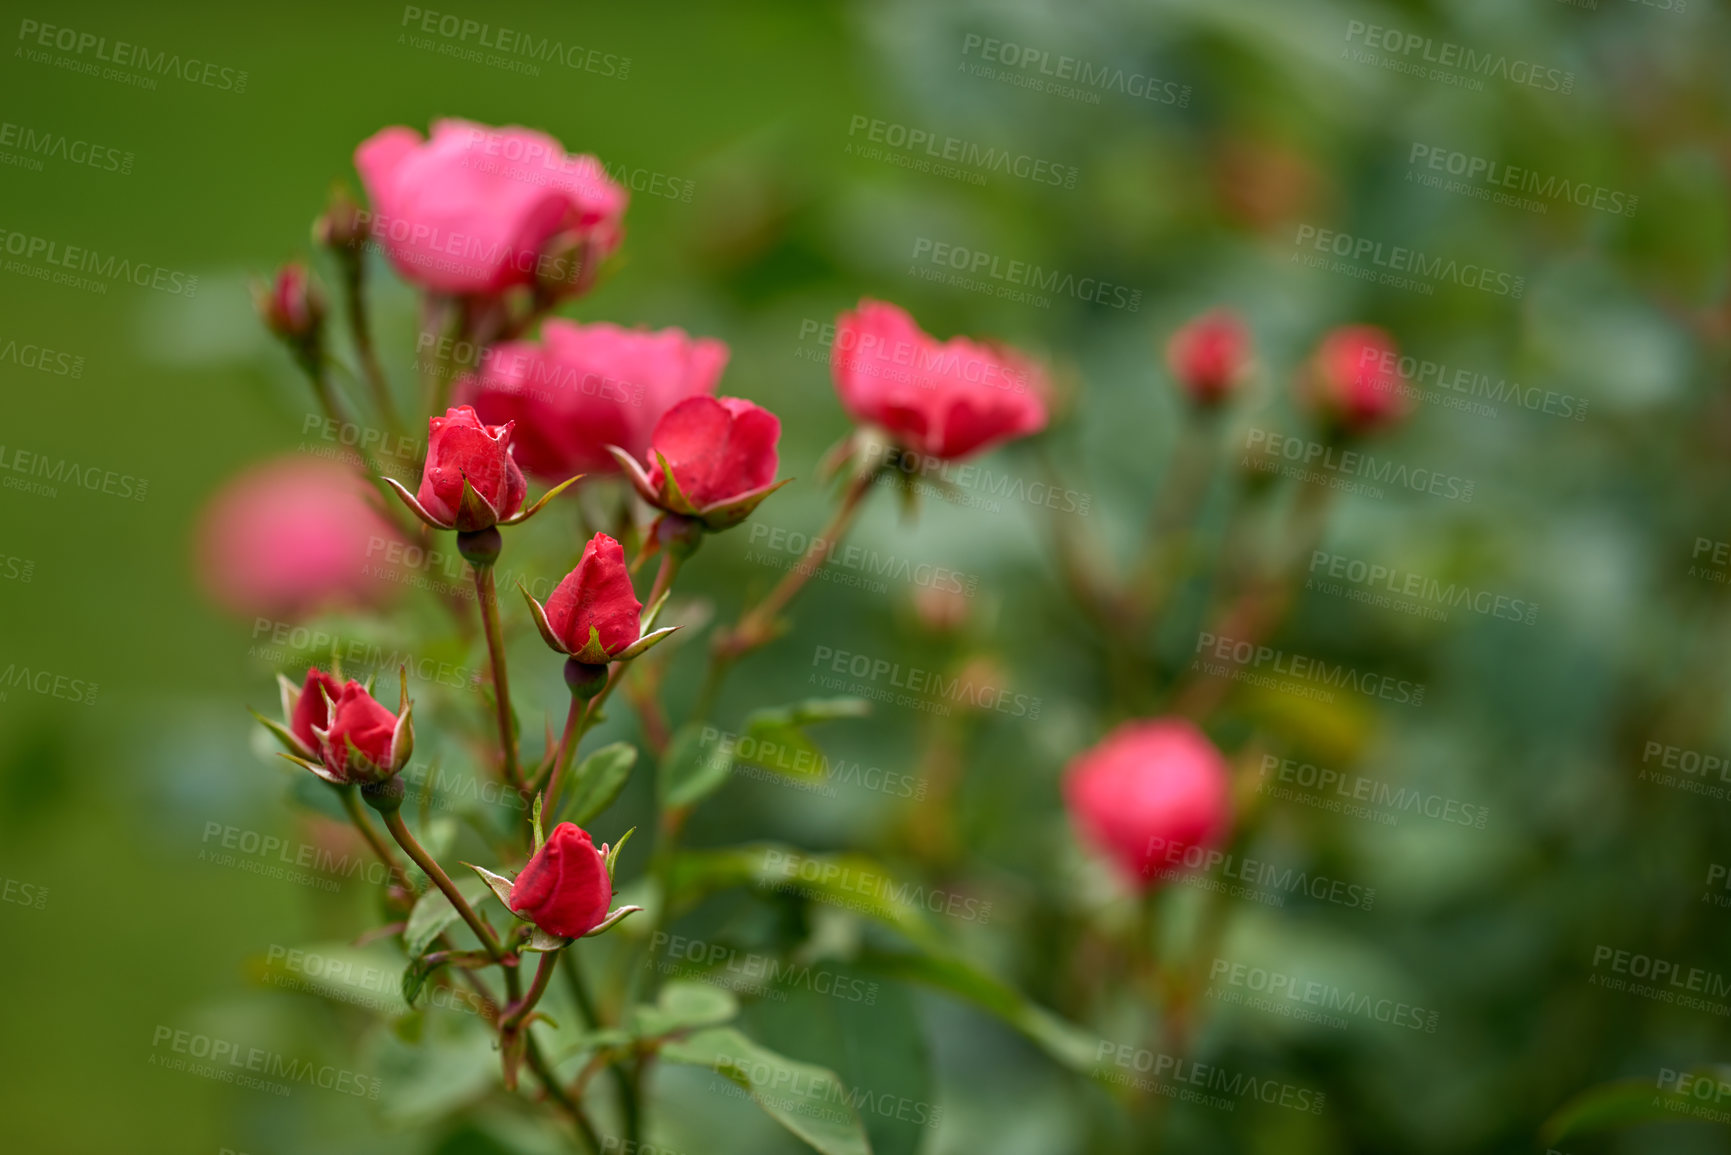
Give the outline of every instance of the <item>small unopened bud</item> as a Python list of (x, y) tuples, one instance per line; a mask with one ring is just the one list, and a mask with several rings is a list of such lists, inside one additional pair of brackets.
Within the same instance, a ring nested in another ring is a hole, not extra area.
[(364, 212), (344, 185), (339, 184), (334, 187), (325, 212), (315, 219), (312, 232), (314, 242), (322, 247), (342, 251), (357, 251), (366, 239), (367, 229)]
[(253, 289), (255, 306), (262, 320), (274, 334), (286, 341), (302, 345), (316, 344), (325, 315), (325, 303), (322, 295), (313, 283), (305, 266), (297, 261), (283, 266), (269, 284), (255, 283)]
[(580, 662), (572, 657), (566, 663), (564, 669), (564, 678), (573, 696), (585, 700), (594, 698), (606, 684), (610, 672), (606, 665), (596, 665)]

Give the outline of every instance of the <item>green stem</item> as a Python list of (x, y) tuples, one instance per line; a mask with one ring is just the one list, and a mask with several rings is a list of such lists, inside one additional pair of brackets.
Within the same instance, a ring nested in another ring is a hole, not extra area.
[(347, 319), (363, 372), (381, 416), (392, 433), (402, 437), (403, 426), (385, 375), (374, 348), (365, 293), (365, 265), (363, 252), (346, 250), (342, 254)]
[(526, 1037), (526, 1058), (531, 1068), (543, 1084), (547, 1092), (571, 1117), (576, 1127), (585, 1151), (593, 1155), (598, 1155), (601, 1149), (601, 1141), (581, 1107), (564, 1088), (532, 1033)]
[[(446, 873), (433, 857), (419, 844), (404, 822), (399, 811), (392, 811), (384, 815), (385, 825), (402, 848), (438, 887), (481, 942), (490, 957), (496, 962), (504, 964), (506, 955), (495, 935), (462, 895)], [(508, 985), (516, 986), (516, 969), (506, 964), (505, 971)]]
[(501, 1020), (501, 1029), (510, 1029), (520, 1026), (528, 1017), (545, 992), (557, 965), (557, 955), (562, 952), (543, 952), (529, 991)]
[(408, 890), (408, 876), (382, 837), (378, 835), (368, 819), (356, 788), (352, 786), (334, 786), (353, 824), (380, 860), (387, 866), (393, 881), (399, 882)]
[[(548, 778), (542, 800), (542, 813), (549, 818), (557, 812), (553, 808), (559, 788), (585, 732), (599, 696), (595, 699), (584, 699), (573, 693), (558, 751)], [(609, 672), (609, 687), (616, 674)]]
[[(607, 1067), (619, 1101), (625, 1141), (635, 1144), (639, 1134), (639, 1103), (636, 1085), (619, 1063), (609, 1063)], [(588, 1029), (599, 1029), (603, 1024), (589, 993), (581, 971), (580, 961), (575, 949), (572, 947), (560, 952), (570, 992)]]
[(495, 704), (503, 761), (503, 772), (508, 783), (521, 791), (526, 789), (519, 764), (512, 714), (504, 645), (497, 603), (492, 564), (472, 565), (478, 602), (485, 632), (493, 675)]

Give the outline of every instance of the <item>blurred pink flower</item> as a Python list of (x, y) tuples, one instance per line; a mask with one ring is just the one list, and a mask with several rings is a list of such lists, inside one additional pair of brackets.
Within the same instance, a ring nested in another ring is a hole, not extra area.
[(562, 481), (577, 473), (618, 472), (619, 467), (605, 447), (616, 444), (638, 461), (646, 457), (652, 432), (662, 415), (684, 398), (712, 394), (730, 355), (726, 343), (710, 338), (690, 338), (682, 329), (626, 329), (606, 322), (584, 325), (552, 318), (543, 325), (540, 342), (508, 342), (490, 348), (479, 373), (458, 383), (458, 400), (472, 405), (483, 421), (497, 426), (515, 420), (514, 456), (523, 469), (548, 481)]
[(938, 458), (958, 459), (1045, 428), (1048, 385), (1042, 368), (1016, 350), (956, 337), (944, 343), (923, 332), (907, 312), (891, 304), (863, 299), (857, 310), (840, 315), (831, 356), (832, 373), (843, 406), (855, 420), (880, 427), (904, 447)]
[(1395, 423), (1407, 414), (1408, 406), (1398, 374), (1398, 351), (1392, 335), (1369, 324), (1337, 327), (1326, 334), (1313, 355), (1301, 385), (1306, 400), (1327, 421), (1347, 431), (1359, 433)]
[(592, 247), (597, 260), (619, 247), (628, 194), (592, 155), (568, 155), (552, 136), (519, 127), (492, 128), (460, 119), (435, 121), (430, 140), (408, 127), (385, 128), (358, 146), (354, 160), (372, 204), (370, 233), (383, 244), (402, 277), (427, 288), (450, 293), (496, 293), (515, 285), (566, 279), (570, 271), (546, 268), (548, 243), (560, 235)]
[(288, 457), (261, 464), (228, 481), (203, 509), (196, 528), (195, 563), (200, 584), (217, 603), (236, 614), (294, 620), (331, 605), (375, 605), (386, 601), (395, 587), (384, 579), (368, 574), (368, 558), (379, 554), (379, 544), (399, 538), (392, 524), (371, 504), (372, 490), (348, 468), (334, 463)]
[(1174, 333), (1166, 346), (1166, 359), (1169, 370), (1195, 404), (1206, 406), (1217, 404), (1226, 399), (1247, 374), (1250, 357), (1250, 333), (1238, 314), (1230, 309), (1217, 309), (1189, 320)]
[(1156, 884), (1159, 874), (1196, 865), (1193, 850), (1214, 846), (1230, 829), (1230, 790), (1226, 762), (1210, 740), (1189, 721), (1176, 717), (1126, 722), (1068, 764), (1062, 790), (1073, 821), (1086, 839), (1108, 854), (1132, 883), (1145, 888)]

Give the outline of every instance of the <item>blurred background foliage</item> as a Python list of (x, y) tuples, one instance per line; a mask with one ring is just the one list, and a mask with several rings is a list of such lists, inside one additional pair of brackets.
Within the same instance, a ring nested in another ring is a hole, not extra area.
[[(547, 66), (527, 77), (406, 45), (400, 5), (60, 5), (13, 13), (247, 69), (242, 95), (167, 80), (147, 93), (12, 56), (0, 83), (8, 119), (133, 151), (133, 172), (6, 168), (7, 228), (199, 274), (192, 300), (119, 284), (100, 296), (0, 275), (4, 336), (85, 357), (76, 380), (5, 366), (5, 444), (150, 479), (142, 504), (65, 487), (55, 499), (1, 491), (6, 552), (36, 563), (0, 597), (4, 661), (100, 683), (91, 708), (9, 689), (0, 703), (0, 873), (48, 889), (44, 909), (1, 905), (5, 1128), (15, 1151), (479, 1152), (548, 1150), (548, 1138), (468, 1081), (490, 1058), (449, 1073), (415, 1071), (405, 1044), (356, 1009), (259, 986), (258, 963), (272, 945), (342, 941), (377, 913), (363, 884), (330, 893), (200, 861), (212, 822), (300, 842), (337, 837), (284, 805), (292, 780), (258, 756), (244, 706), (271, 707), (276, 693), (251, 623), (212, 610), (190, 580), (190, 531), (200, 505), (227, 476), (265, 455), (320, 449), (302, 382), (253, 320), (245, 281), (308, 246), (306, 228), (357, 142), (381, 126), (449, 115), (546, 129), (574, 150), (690, 184), (690, 201), (638, 192), (618, 267), (571, 315), (717, 335), (734, 351), (722, 387), (780, 413), (788, 488), (757, 513), (761, 525), (810, 533), (825, 520), (816, 462), (847, 428), (813, 329), (865, 294), (905, 304), (933, 333), (993, 335), (1048, 357), (1066, 392), (1051, 433), (985, 463), (1029, 482), (1054, 467), (1090, 504), (1070, 527), (1127, 565), (1165, 465), (1192, 427), (1157, 354), (1181, 319), (1220, 302), (1245, 312), (1262, 370), (1219, 436), (1239, 446), (1244, 427), (1303, 432), (1289, 380), (1323, 330), (1351, 320), (1385, 325), (1412, 355), (1585, 400), (1584, 421), (1498, 404), (1493, 418), (1426, 401), (1378, 450), (1476, 482), (1470, 504), (1401, 492), (1335, 502), (1324, 549), (1537, 602), (1534, 626), (1456, 610), (1445, 623), (1301, 593), (1280, 647), (1426, 684), (1423, 708), (1234, 693), (1213, 729), (1220, 739), (1489, 807), (1483, 831), (1407, 817), (1392, 828), (1264, 798), (1256, 854), (1376, 887), (1375, 909), (1232, 903), (1222, 953), (1401, 996), (1440, 1013), (1436, 1034), (1358, 1023), (1343, 1031), (1203, 1003), (1193, 1056), (1327, 1092), (1327, 1110), (1167, 1108), (1170, 1150), (1532, 1152), (1541, 1121), (1582, 1086), (1731, 1057), (1723, 1020), (1590, 985), (1595, 948), (1608, 945), (1719, 971), (1731, 940), (1703, 885), (1731, 833), (1729, 804), (1637, 779), (1647, 742), (1731, 751), (1724, 718), (1728, 591), (1693, 568), (1696, 539), (1728, 540), (1726, 341), (1727, 16), (1710, 2), (1678, 12), (1631, 0), (1349, 4), (1312, 0), (608, 6), (513, 2), (459, 13), (631, 57), (627, 80)], [(882, 592), (815, 582), (797, 606), (795, 633), (742, 666), (723, 701), (723, 718), (808, 695), (818, 646), (939, 670), (982, 658), (1043, 704), (1038, 719), (880, 709), (815, 731), (830, 758), (922, 775), (933, 736), (964, 750), (951, 865), (925, 880), (994, 904), (988, 923), (936, 920), (995, 974), (1106, 1039), (1143, 1045), (1140, 1012), (1102, 997), (1080, 924), (1124, 922), (1129, 909), (1062, 820), (1059, 771), (1130, 707), (1103, 673), (1106, 645), (1067, 598), (1053, 551), (1053, 511), (1007, 501), (997, 513), (928, 498), (910, 520), (877, 495), (853, 539), (883, 553), (980, 575), (968, 634), (944, 639), (920, 626), (907, 582)], [(1135, 1150), (1113, 1096), (967, 1005), (886, 978), (875, 1008), (798, 994), (755, 1002), (745, 1019), (759, 1040), (874, 1089), (944, 1106), (935, 1129), (868, 1118), (878, 1151), (1029, 1153)], [(762, 839), (869, 851), (911, 877), (918, 808), (843, 784), (832, 798), (739, 776), (693, 820), (695, 847)], [(150, 1067), (153, 1032), (166, 1023), (357, 1066), (387, 1081), (381, 1105), (307, 1089), (284, 1100)], [(1526, 277), (1520, 301), (1444, 284), (1423, 296), (1300, 266), (1293, 236), (1304, 223), (1488, 264)], [(1393, 26), (1574, 72), (1569, 96), (1498, 83), (1465, 92), (1342, 57), (1349, 20)], [(1633, 217), (1553, 202), (1542, 215), (1443, 193), (1406, 180), (1417, 141), (1638, 195)], [(1056, 296), (1043, 308), (927, 281), (910, 271), (922, 237), (1141, 289), (1134, 312)], [(1189, 85), (1183, 107), (1106, 92), (1091, 104), (968, 74), (967, 36), (1000, 38)], [(880, 118), (1076, 167), (1074, 189), (992, 175), (980, 186), (857, 155), (856, 117)], [(700, 1070), (664, 1072), (656, 1142), (687, 1153), (797, 1149)], [(732, 893), (680, 929), (747, 949), (783, 950), (851, 932), (833, 912)], [(749, 528), (710, 542), (681, 579), (725, 618), (779, 572), (753, 560)], [(512, 660), (527, 731), (562, 707), (558, 667), (515, 613)], [(1692, 1122), (1566, 1139), (1571, 1152), (1723, 1149), (1722, 1130)], [(1187, 587), (1149, 641), (1169, 674), (1188, 662), (1207, 589)], [(393, 375), (408, 377), (415, 323), (408, 291), (390, 285), (379, 332)], [(1215, 549), (1247, 488), (1227, 451), (1198, 538)], [(479, 702), (432, 689), (426, 718), (485, 732)], [(434, 612), (410, 592), (380, 644), (414, 644)], [(643, 774), (598, 825), (604, 837), (648, 817)], [(1248, 522), (1252, 548), (1284, 531), (1284, 488)], [(1160, 915), (1181, 939), (1201, 894), (1178, 887)], [(547, 557), (575, 553), (571, 521), (532, 527)], [(676, 711), (693, 696), (696, 644), (667, 688)], [(443, 1122), (429, 1103), (481, 1097), (474, 1123)], [(479, 650), (453, 641), (439, 655), (476, 665)], [(433, 1014), (413, 1029), (461, 1031)]]

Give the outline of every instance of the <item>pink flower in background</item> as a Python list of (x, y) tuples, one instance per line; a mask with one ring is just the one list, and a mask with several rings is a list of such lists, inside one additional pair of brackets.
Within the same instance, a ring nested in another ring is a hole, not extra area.
[(843, 406), (855, 420), (880, 427), (904, 447), (938, 458), (958, 459), (1045, 428), (1047, 383), (1043, 369), (1015, 350), (958, 337), (944, 343), (924, 333), (904, 310), (886, 303), (863, 300), (857, 310), (840, 316), (831, 356), (832, 373)]
[(578, 473), (617, 472), (619, 468), (606, 447), (615, 444), (637, 459), (643, 459), (658, 419), (684, 398), (712, 393), (729, 358), (728, 345), (711, 338), (690, 338), (682, 329), (626, 329), (606, 322), (585, 325), (553, 318), (543, 325), (540, 342), (508, 342), (488, 351), (480, 372), (458, 384), (458, 395), (489, 424), (517, 423), (513, 442), (517, 461), (527, 472), (557, 482)]
[(1392, 336), (1380, 328), (1364, 324), (1337, 327), (1325, 335), (1308, 365), (1302, 387), (1307, 400), (1324, 419), (1350, 432), (1364, 432), (1394, 423), (1409, 411), (1398, 374), (1398, 351)]
[(1192, 319), (1175, 332), (1166, 347), (1166, 359), (1169, 370), (1193, 401), (1204, 406), (1217, 404), (1226, 399), (1247, 374), (1250, 357), (1250, 335), (1241, 318), (1232, 310), (1218, 309)]
[(242, 615), (294, 620), (330, 606), (378, 605), (386, 601), (397, 587), (367, 571), (381, 544), (398, 540), (394, 527), (372, 504), (373, 491), (346, 466), (301, 458), (283, 458), (254, 468), (227, 482), (204, 508), (195, 534), (195, 565), (202, 586), (222, 607)]
[(566, 273), (548, 268), (542, 255), (554, 238), (563, 236), (591, 248), (598, 261), (618, 247), (629, 193), (609, 178), (600, 162), (589, 155), (569, 155), (552, 136), (520, 127), (492, 128), (459, 119), (435, 121), (430, 140), (406, 126), (387, 127), (359, 145), (353, 158), (373, 206), (370, 229), (405, 279), (440, 292), (470, 294), (495, 293), (536, 280), (561, 280)]
[(1205, 735), (1191, 723), (1178, 717), (1127, 722), (1069, 762), (1062, 788), (1073, 821), (1085, 838), (1109, 855), (1127, 877), (1143, 888), (1155, 884), (1157, 872), (1184, 869), (1186, 850), (1213, 846), (1230, 827), (1229, 775), (1223, 757)]
[[(459, 406), (448, 410), (443, 417), (430, 417), (428, 454), (417, 499), (421, 507), (438, 521), (466, 533), (484, 530), (519, 513), (526, 495), (526, 482), (510, 451), (513, 423), (492, 427), (481, 422), (470, 406)], [(465, 484), (485, 503), (485, 508), (462, 509)]]

